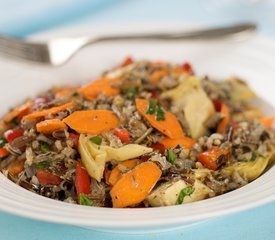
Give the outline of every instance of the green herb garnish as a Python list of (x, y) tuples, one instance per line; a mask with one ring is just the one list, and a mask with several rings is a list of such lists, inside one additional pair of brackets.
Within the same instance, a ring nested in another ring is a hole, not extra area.
[(4, 147), (7, 142), (7, 141), (4, 137), (0, 137), (0, 147)]
[(194, 188), (190, 186), (183, 188), (180, 192), (176, 202), (176, 205), (182, 204), (184, 200), (184, 199), (186, 196), (190, 196), (194, 191)]
[(252, 152), (252, 153), (250, 161), (255, 161), (257, 157), (257, 153), (256, 152)]
[(160, 105), (158, 105), (157, 108), (156, 119), (157, 121), (161, 121), (165, 120), (165, 112), (164, 111)]
[(44, 153), (46, 153), (50, 151), (50, 147), (48, 143), (44, 142), (41, 141), (40, 144), (40, 150)]
[(91, 206), (93, 205), (93, 201), (89, 199), (87, 195), (85, 194), (80, 194), (79, 197), (79, 203), (80, 205)]
[(43, 162), (35, 163), (34, 166), (36, 169), (45, 169), (49, 168), (50, 164), (49, 161), (41, 161)]
[(102, 139), (98, 136), (93, 136), (95, 137), (91, 137), (89, 140), (93, 143), (98, 144), (96, 145), (101, 145), (102, 141)]
[(173, 150), (172, 149), (168, 149), (167, 156), (167, 162), (168, 160), (171, 164), (175, 164), (174, 163), (176, 160), (176, 156)]
[(149, 107), (146, 113), (152, 115), (156, 112), (156, 101), (154, 99), (150, 99), (149, 102)]
[(122, 90), (123, 94), (125, 94), (127, 98), (132, 99), (133, 99), (138, 91), (138, 88), (136, 87), (129, 87), (131, 88), (126, 88)]

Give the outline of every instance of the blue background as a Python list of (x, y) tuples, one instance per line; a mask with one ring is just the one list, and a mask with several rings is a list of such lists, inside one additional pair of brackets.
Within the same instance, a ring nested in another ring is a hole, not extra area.
[[(275, 34), (275, 0), (171, 0), (167, 1), (155, 0), (52, 0), (37, 1), (33, 0), (0, 0), (0, 32), (20, 37), (59, 27), (82, 24), (140, 22), (187, 22), (214, 25), (244, 21), (255, 21), (259, 26), (259, 31), (274, 38)], [(158, 239), (162, 240), (167, 239), (197, 239), (233, 239), (268, 240), (275, 239), (275, 203), (270, 204), (237, 214), (213, 220), (194, 226), (171, 232), (157, 234), (135, 235), (106, 233), (69, 226), (41, 222), (23, 218), (0, 212), (0, 239), (10, 240), (15, 239), (42, 240), (71, 239), (104, 239), (108, 240), (115, 239), (146, 239), (151, 240)]]

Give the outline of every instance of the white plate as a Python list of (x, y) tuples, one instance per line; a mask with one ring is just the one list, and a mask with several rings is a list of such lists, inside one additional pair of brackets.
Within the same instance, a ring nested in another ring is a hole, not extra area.
[[(34, 96), (39, 92), (55, 85), (83, 83), (95, 78), (103, 71), (120, 63), (125, 56), (130, 55), (137, 59), (161, 59), (181, 63), (187, 60), (193, 63), (196, 72), (200, 75), (208, 74), (212, 77), (226, 77), (232, 75), (236, 75), (247, 80), (257, 93), (275, 107), (274, 90), (275, 66), (275, 41), (261, 36), (255, 36), (246, 41), (237, 41), (229, 40), (206, 42), (138, 42), (126, 43), (128, 42), (98, 44), (82, 51), (68, 64), (60, 68), (51, 68), (31, 65), (0, 59), (0, 77), (1, 81), (0, 98), (1, 105), (0, 114), (4, 114), (9, 108), (23, 101), (30, 96)], [(273, 167), (262, 176), (253, 182), (242, 188), (215, 198), (179, 206), (144, 209), (117, 209), (97, 208), (73, 205), (49, 199), (30, 192), (16, 185), (0, 174), (0, 210), (27, 217), (51, 222), (69, 224), (101, 230), (119, 232), (148, 232), (168, 230), (173, 228), (186, 226), (216, 217), (241, 211), (267, 203), (275, 199), (275, 168)], [(181, 27), (176, 25), (163, 24), (143, 26), (139, 25), (131, 26), (93, 26), (60, 30), (56, 32), (51, 32), (35, 37), (42, 39), (57, 36), (63, 36), (87, 34), (96, 34), (104, 32), (139, 32), (150, 31), (154, 29), (173, 30)], [(274, 110), (266, 105), (269, 114), (275, 114)]]

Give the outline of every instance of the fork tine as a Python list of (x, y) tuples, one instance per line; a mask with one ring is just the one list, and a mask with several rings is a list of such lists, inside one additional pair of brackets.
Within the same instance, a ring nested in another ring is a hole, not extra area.
[(11, 57), (15, 57), (19, 58), (23, 60), (29, 60), (42, 63), (50, 63), (49, 51), (47, 45), (42, 43), (29, 43), (25, 41), (19, 40), (17, 40), (13, 38), (2, 36), (0, 36), (0, 53), (2, 53), (6, 55)]

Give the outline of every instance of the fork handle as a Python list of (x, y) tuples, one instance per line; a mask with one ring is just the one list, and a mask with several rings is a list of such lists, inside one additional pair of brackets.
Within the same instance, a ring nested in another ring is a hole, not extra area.
[(245, 33), (252, 32), (256, 30), (256, 25), (252, 23), (244, 23), (246, 24), (241, 24), (225, 27), (220, 27), (208, 29), (196, 30), (182, 32), (172, 33), (162, 33), (136, 34), (126, 35), (110, 36), (106, 36), (100, 37), (96, 39), (90, 39), (90, 41), (87, 41), (86, 44), (98, 42), (114, 41), (129, 40), (185, 40), (193, 40), (208, 39), (212, 39), (223, 38), (223, 37), (239, 35), (241, 33)]

